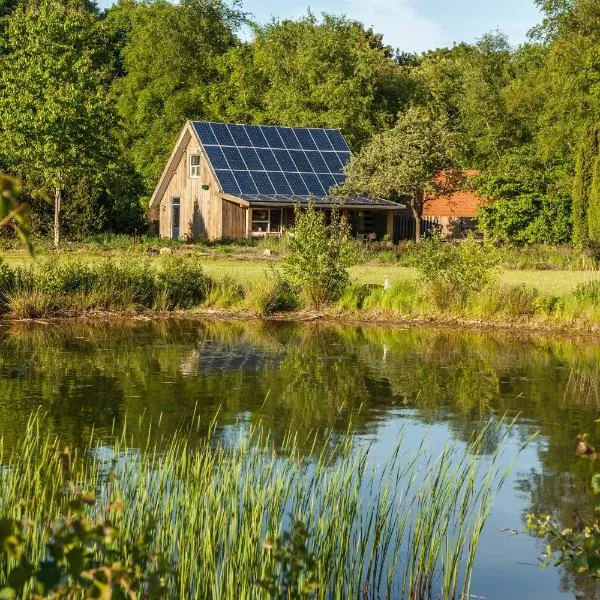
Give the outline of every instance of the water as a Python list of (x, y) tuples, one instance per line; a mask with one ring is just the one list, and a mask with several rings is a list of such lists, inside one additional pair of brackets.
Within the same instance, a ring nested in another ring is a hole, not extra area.
[[(596, 421), (600, 400), (600, 347), (596, 340), (446, 330), (327, 326), (315, 324), (168, 321), (155, 323), (138, 321), (91, 324), (0, 324), (0, 429), (9, 447), (19, 438), (32, 411), (40, 408), (45, 427), (70, 444), (85, 446), (93, 430), (107, 437), (127, 419), (161, 420), (162, 431), (168, 435), (197, 412), (206, 430), (218, 412), (219, 436), (233, 440), (251, 423), (260, 421), (270, 428), (276, 444), (290, 428), (305, 436), (310, 432), (345, 431), (351, 418), (351, 432), (358, 444), (374, 443), (373, 460), (384, 459), (402, 432), (415, 448), (424, 435), (434, 446), (449, 438), (466, 441), (488, 418), (517, 417), (507, 456), (513, 455), (521, 443), (537, 432), (537, 436), (520, 456), (497, 501), (481, 542), (472, 588), (473, 596), (488, 599), (573, 598), (600, 598), (599, 591), (588, 579), (557, 568), (541, 571), (536, 562), (543, 545), (522, 532), (524, 515), (531, 511), (555, 511), (566, 525), (572, 523), (574, 510), (590, 506), (589, 480), (594, 466), (574, 456), (575, 435), (586, 431), (600, 445), (600, 426)], [(495, 449), (495, 440), (490, 439), (489, 452)]]

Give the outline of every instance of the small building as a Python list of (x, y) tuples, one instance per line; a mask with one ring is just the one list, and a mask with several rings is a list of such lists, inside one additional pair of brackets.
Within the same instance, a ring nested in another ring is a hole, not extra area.
[[(443, 238), (460, 238), (476, 228), (476, 217), (479, 206), (485, 203), (484, 199), (468, 187), (468, 180), (480, 172), (475, 170), (464, 170), (464, 177), (455, 185), (449, 184), (443, 193), (429, 197), (424, 201), (421, 224), (421, 230), (423, 234), (433, 230), (438, 230)], [(414, 219), (410, 210), (406, 209), (398, 212), (396, 216), (395, 235), (396, 239), (413, 239), (415, 227)]]
[[(331, 129), (246, 125), (187, 121), (180, 135), (150, 200), (150, 213), (161, 237), (195, 239), (236, 239), (248, 237), (279, 236), (285, 228), (293, 225), (295, 206), (307, 206), (311, 200), (317, 208), (329, 211), (341, 201), (331, 194), (331, 189), (344, 181), (343, 168), (350, 158), (350, 151), (340, 131)], [(393, 237), (395, 213), (404, 206), (388, 200), (350, 196), (340, 207), (346, 216), (354, 234), (359, 237), (380, 238), (387, 234)]]

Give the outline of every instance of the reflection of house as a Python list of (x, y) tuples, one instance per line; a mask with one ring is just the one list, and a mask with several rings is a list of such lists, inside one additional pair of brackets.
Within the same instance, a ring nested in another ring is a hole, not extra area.
[[(282, 229), (293, 224), (295, 205), (308, 205), (311, 198), (319, 208), (330, 209), (340, 201), (330, 196), (330, 189), (344, 181), (343, 167), (350, 158), (350, 152), (341, 132), (331, 129), (256, 126), (188, 121), (183, 129), (150, 201), (152, 219), (157, 222), (161, 237), (176, 237), (219, 239), (281, 234)], [(356, 236), (373, 234), (377, 237), (392, 233), (394, 212), (403, 207), (391, 201), (361, 197), (347, 198), (342, 208)]]

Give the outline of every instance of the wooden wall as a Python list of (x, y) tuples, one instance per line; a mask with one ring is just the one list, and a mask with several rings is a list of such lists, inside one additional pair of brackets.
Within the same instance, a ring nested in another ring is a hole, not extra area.
[(248, 208), (240, 206), (232, 202), (226, 200), (222, 200), (222, 238), (227, 239), (238, 239), (246, 237), (246, 221)]
[[(166, 188), (160, 203), (160, 237), (171, 237), (172, 227), (172, 197), (180, 197), (180, 238), (198, 239), (203, 238), (214, 240), (224, 237), (223, 224), (223, 201), (220, 196), (218, 184), (203, 154), (201, 164), (201, 178), (189, 178), (188, 174), (190, 154), (200, 153), (200, 144), (194, 136), (190, 136), (185, 143), (183, 151)], [(202, 189), (202, 185), (209, 185), (209, 190)], [(245, 218), (243, 238), (245, 236)]]

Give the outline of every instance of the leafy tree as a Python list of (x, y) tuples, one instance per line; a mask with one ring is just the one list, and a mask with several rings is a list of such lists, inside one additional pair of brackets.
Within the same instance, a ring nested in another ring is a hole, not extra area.
[(153, 188), (183, 124), (188, 119), (211, 118), (210, 103), (211, 88), (219, 77), (218, 58), (238, 43), (235, 33), (244, 16), (236, 9), (230, 9), (222, 0), (182, 0), (178, 5), (162, 0), (146, 2), (122, 0), (107, 14), (107, 23), (120, 45), (118, 65), (121, 75), (114, 84), (118, 112), (124, 123), (123, 138), (135, 166), (149, 189)]
[(31, 248), (30, 241), (29, 218), (29, 205), (20, 199), (21, 189), (20, 183), (13, 178), (0, 173), (0, 230), (4, 227), (11, 228), (18, 237)]
[(286, 125), (342, 128), (352, 146), (359, 147), (375, 132), (383, 130), (392, 124), (397, 113), (406, 103), (412, 88), (409, 70), (401, 65), (391, 48), (383, 44), (382, 37), (358, 22), (326, 14), (319, 20), (310, 13), (301, 19), (276, 21), (255, 29), (255, 37), (251, 45), (229, 52), (227, 63), (230, 76), (223, 80), (223, 89), (217, 88), (221, 101), (215, 113), (231, 116), (241, 115), (242, 120)]
[(347, 269), (355, 259), (353, 247), (348, 241), (348, 228), (337, 210), (333, 210), (328, 223), (324, 212), (317, 210), (312, 203), (307, 209), (295, 208), (295, 224), (288, 234), (290, 254), (284, 258), (282, 265), (283, 279), (292, 289), (296, 290), (308, 306), (317, 308), (339, 298), (350, 281)]
[(34, 0), (17, 8), (9, 20), (5, 45), (9, 53), (0, 56), (0, 153), (7, 158), (10, 168), (30, 183), (54, 190), (54, 243), (57, 248), (60, 242), (60, 217), (64, 193), (83, 177), (96, 181), (109, 161), (108, 151), (111, 147), (110, 133), (114, 116), (106, 92), (110, 71), (107, 65), (106, 37), (94, 14), (88, 10), (81, 0)]
[(418, 243), (421, 237), (421, 219), (425, 200), (428, 194), (439, 192), (456, 183), (456, 178), (452, 172), (448, 171), (446, 176), (440, 177), (440, 172), (454, 166), (458, 147), (456, 137), (450, 129), (447, 120), (433, 117), (424, 108), (412, 107), (400, 115), (394, 128), (376, 136), (356, 155), (352, 157), (346, 169), (347, 178), (340, 192), (344, 194), (365, 194), (408, 203), (416, 223), (415, 238)]

